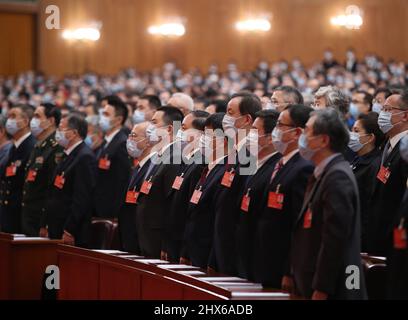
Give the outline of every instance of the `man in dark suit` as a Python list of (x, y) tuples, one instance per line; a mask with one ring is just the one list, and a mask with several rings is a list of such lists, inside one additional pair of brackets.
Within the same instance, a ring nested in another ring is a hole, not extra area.
[(98, 167), (96, 185), (94, 195), (94, 200), (95, 216), (103, 218), (116, 218), (122, 204), (122, 197), (126, 190), (131, 167), (131, 163), (126, 148), (127, 135), (121, 129), (127, 119), (128, 113), (126, 105), (120, 100), (115, 99), (109, 100), (105, 106), (99, 121), (100, 126), (105, 135), (104, 141), (100, 152), (97, 156)]
[(23, 192), (23, 188), (27, 162), (36, 142), (30, 131), (30, 122), (33, 115), (33, 107), (26, 105), (15, 105), (9, 112), (6, 124), (6, 130), (12, 137), (13, 145), (9, 153), (8, 159), (6, 163), (4, 172), (2, 173), (0, 190), (1, 196), (1, 216), (0, 227), (1, 231), (8, 233), (21, 233), (21, 207)]
[(256, 173), (248, 178), (242, 191), (238, 198), (240, 210), (236, 230), (236, 239), (237, 257), (236, 259), (238, 276), (251, 280), (255, 279), (252, 270), (252, 265), (255, 232), (255, 228), (259, 214), (263, 208), (261, 204), (263, 195), (268, 184), (273, 170), (277, 162), (281, 158), (281, 154), (273, 146), (271, 134), (276, 125), (279, 115), (278, 111), (272, 110), (263, 110), (256, 114), (257, 117), (253, 124), (252, 129), (248, 136), (247, 143), (247, 148), (256, 155), (258, 160)]
[(206, 156), (206, 163), (209, 163), (204, 168), (189, 200), (189, 204), (186, 224), (180, 262), (184, 264), (189, 264), (206, 269), (209, 264), (209, 258), (214, 236), (215, 198), (221, 187), (221, 181), (226, 169), (226, 158), (228, 150), (225, 143), (225, 139), (222, 128), (222, 121), (224, 117), (224, 113), (215, 113), (207, 118), (205, 124), (205, 135), (202, 136), (200, 144), (201, 153)]
[(261, 283), (265, 286), (275, 288), (286, 287), (291, 284), (292, 280), (289, 276), (289, 258), (291, 234), (293, 223), (301, 209), (308, 179), (313, 171), (313, 165), (301, 157), (298, 150), (298, 140), (313, 109), (300, 105), (289, 105), (280, 115), (272, 136), (273, 143), (276, 150), (282, 154), (282, 158), (277, 162), (268, 178), (268, 185), (263, 195), (259, 216), (256, 225), (252, 264), (253, 273), (255, 281)]
[(59, 159), (53, 180), (53, 187), (47, 199), (47, 203), (41, 232), (44, 236), (48, 236), (52, 239), (62, 239), (65, 244), (85, 247), (87, 246), (90, 228), (92, 209), (92, 199), (96, 178), (96, 160), (92, 150), (82, 141), (86, 138), (87, 132), (87, 122), (79, 115), (73, 114), (62, 119), (59, 127), (56, 133), (56, 140), (64, 149), (63, 159)]
[(179, 262), (183, 238), (190, 198), (205, 166), (205, 162), (204, 155), (200, 152), (199, 145), (199, 141), (204, 129), (204, 122), (200, 128), (194, 127), (194, 123), (198, 123), (197, 119), (205, 121), (209, 114), (204, 111), (198, 110), (190, 113), (183, 119), (182, 127), (177, 134), (177, 138), (185, 145), (183, 149), (183, 163), (173, 183), (170, 193), (170, 203), (169, 212), (166, 217), (164, 246), (163, 250), (165, 254), (164, 258), (171, 262)]
[(154, 115), (151, 124), (147, 130), (147, 135), (150, 142), (157, 143), (153, 148), (153, 151), (157, 152), (157, 156), (152, 162), (152, 166), (141, 185), (136, 210), (136, 223), (139, 242), (140, 253), (144, 256), (155, 258), (165, 258), (164, 247), (164, 233), (165, 223), (170, 201), (169, 197), (172, 186), (181, 166), (181, 143), (174, 139), (173, 131), (175, 126), (180, 126), (183, 119), (181, 111), (174, 107), (161, 107)]
[(372, 254), (387, 256), (390, 252), (392, 248), (392, 232), (398, 209), (406, 189), (406, 184), (408, 177), (408, 164), (401, 157), (399, 150), (400, 141), (404, 136), (408, 134), (408, 91), (402, 95), (394, 94), (387, 99), (383, 108), (379, 116), (378, 123), (381, 129), (387, 136), (387, 142), (383, 150), (381, 164), (378, 170), (375, 188), (370, 205), (371, 210), (371, 214), (368, 219), (368, 252)]
[(366, 299), (366, 293), (360, 253), (361, 249), (361, 230), (360, 207), (357, 183), (349, 164), (341, 153), (348, 144), (349, 136), (347, 129), (339, 117), (336, 111), (328, 109), (313, 113), (306, 125), (305, 131), (299, 139), (299, 150), (302, 157), (312, 161), (316, 167), (308, 185), (302, 208), (295, 222), (291, 253), (291, 265), (297, 291), (301, 296), (318, 300), (331, 299)]
[(122, 197), (122, 205), (118, 217), (118, 225), (122, 248), (124, 251), (133, 253), (140, 254), (139, 242), (137, 234), (136, 221), (136, 208), (140, 192), (141, 186), (146, 176), (153, 168), (152, 158), (158, 154), (151, 151), (154, 144), (150, 142), (147, 136), (146, 131), (150, 124), (149, 122), (143, 122), (134, 126), (134, 127), (127, 141), (127, 151), (130, 157), (134, 159), (135, 166), (133, 169), (128, 182), (126, 191)]
[(34, 113), (34, 117), (31, 121), (31, 133), (36, 137), (37, 142), (30, 156), (26, 169), (25, 183), (23, 189), (22, 216), (22, 232), (28, 236), (34, 237), (38, 237), (40, 229), (40, 224), (45, 210), (46, 200), (52, 187), (52, 180), (56, 166), (55, 158), (57, 154), (61, 157), (63, 150), (55, 140), (55, 131), (59, 124), (61, 117), (61, 112), (55, 105), (46, 103), (37, 107)]
[[(408, 230), (408, 180), (407, 183), (407, 188), (402, 202), (400, 206), (397, 218), (394, 224), (393, 235), (393, 249), (387, 261), (388, 285), (388, 298), (406, 300), (408, 299), (408, 236), (407, 238)], [(402, 159), (408, 164), (408, 135), (405, 136), (400, 143), (400, 151)]]
[(210, 261), (210, 267), (218, 272), (230, 275), (236, 275), (236, 255), (235, 238), (236, 226), (240, 210), (237, 199), (242, 192), (246, 179), (256, 171), (256, 158), (249, 153), (245, 145), (247, 136), (256, 117), (256, 113), (262, 109), (261, 101), (257, 96), (251, 93), (244, 92), (233, 95), (228, 103), (227, 112), (223, 120), (223, 128), (228, 140), (229, 151), (225, 173), (221, 182), (221, 187), (215, 199), (215, 211), (214, 238), (212, 251)]

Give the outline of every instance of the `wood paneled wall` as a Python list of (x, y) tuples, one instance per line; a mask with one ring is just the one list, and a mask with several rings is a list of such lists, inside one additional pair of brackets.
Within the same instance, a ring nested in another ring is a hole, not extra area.
[[(59, 75), (71, 72), (81, 72), (88, 68), (103, 73), (114, 73), (123, 67), (132, 66), (145, 70), (161, 66), (165, 61), (174, 60), (184, 69), (197, 66), (204, 69), (212, 62), (217, 62), (223, 69), (232, 58), (244, 69), (251, 69), (261, 57), (271, 61), (282, 58), (291, 59), (298, 56), (308, 64), (321, 58), (324, 48), (331, 47), (337, 56), (342, 59), (347, 48), (354, 47), (359, 57), (368, 52), (375, 52), (386, 58), (396, 58), (408, 61), (408, 1), (403, 0), (217, 0), (40, 0), (39, 26), (38, 63), (39, 68), (49, 74)], [(96, 43), (70, 44), (63, 40), (60, 31), (45, 29), (45, 7), (51, 3), (60, 6), (62, 28), (76, 27), (91, 21), (99, 21), (103, 23), (101, 39)], [(239, 34), (234, 28), (235, 21), (251, 12), (269, 12), (273, 14), (271, 31), (263, 35), (251, 35)], [(186, 18), (187, 33), (184, 37), (177, 39), (168, 39), (156, 38), (148, 34), (146, 30), (149, 25), (160, 21), (169, 16), (181, 16)], [(352, 31), (335, 29), (329, 24), (329, 19), (350, 4), (358, 4), (364, 11), (364, 24), (361, 30)]]
[(25, 71), (35, 69), (36, 50), (35, 43), (35, 15), (31, 13), (20, 13), (0, 11), (0, 75), (13, 75)]

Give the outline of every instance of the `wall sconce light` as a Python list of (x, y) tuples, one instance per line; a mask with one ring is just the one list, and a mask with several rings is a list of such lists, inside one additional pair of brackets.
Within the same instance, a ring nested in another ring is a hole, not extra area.
[(346, 9), (344, 14), (338, 15), (334, 17), (332, 17), (330, 21), (333, 26), (342, 27), (349, 29), (360, 29), (363, 23), (362, 12), (358, 6), (354, 5), (349, 5)]
[(179, 37), (183, 36), (186, 32), (186, 28), (182, 22), (170, 22), (161, 24), (155, 25), (153, 25), (148, 28), (148, 33), (152, 35), (158, 36), (173, 37)]
[(62, 34), (62, 36), (65, 40), (72, 41), (90, 41), (94, 42), (99, 40), (101, 35), (100, 30), (102, 26), (101, 22), (88, 27), (82, 27), (74, 29), (65, 29)]
[(243, 20), (236, 22), (235, 26), (238, 31), (243, 32), (266, 32), (270, 30), (271, 28), (270, 16), (265, 15), (257, 18), (251, 18)]

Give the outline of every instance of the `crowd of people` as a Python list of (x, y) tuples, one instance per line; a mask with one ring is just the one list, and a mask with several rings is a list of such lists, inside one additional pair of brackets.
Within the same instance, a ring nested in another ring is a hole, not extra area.
[[(307, 71), (297, 59), (290, 68), (285, 61), (268, 66), (264, 61), (253, 73), (239, 73), (235, 65), (230, 65), (227, 73), (219, 74), (213, 65), (205, 77), (195, 70), (184, 75), (172, 64), (167, 64), (161, 73), (139, 74), (129, 69), (115, 78), (92, 75), (66, 77), (60, 81), (30, 72), (15, 79), (1, 79), (0, 154), (0, 231), (60, 239), (66, 244), (88, 247), (91, 217), (118, 218), (121, 246), (124, 251), (178, 263), (189, 264), (228, 275), (242, 277), (272, 288), (280, 288), (306, 298), (321, 299), (367, 299), (361, 259), (361, 252), (387, 257), (387, 297), (408, 299), (408, 252), (407, 245), (408, 215), (408, 91), (404, 89), (406, 81), (405, 64), (393, 62), (386, 64), (372, 54), (360, 63), (349, 49), (346, 64), (340, 65), (327, 50), (323, 61)], [(361, 275), (350, 286), (350, 266)]]

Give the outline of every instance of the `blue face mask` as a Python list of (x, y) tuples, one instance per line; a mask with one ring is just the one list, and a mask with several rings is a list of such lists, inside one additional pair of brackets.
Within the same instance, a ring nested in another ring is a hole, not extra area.
[(144, 122), (145, 120), (145, 113), (142, 112), (138, 110), (135, 110), (134, 114), (133, 115), (133, 122), (134, 124), (138, 124)]
[(408, 163), (408, 135), (404, 135), (406, 136), (402, 138), (400, 144), (400, 153), (403, 160)]
[(68, 144), (69, 146), (69, 141), (66, 137), (66, 136), (62, 131), (58, 130), (57, 129), (55, 136), (55, 138), (58, 144), (60, 144), (63, 148), (67, 148)]
[(100, 117), (99, 124), (99, 125), (102, 131), (106, 133), (107, 132), (111, 130), (112, 128), (111, 122), (109, 117), (103, 115)]
[(17, 120), (13, 119), (8, 119), (6, 123), (6, 129), (7, 133), (8, 133), (13, 136), (21, 129), (18, 126)]
[(369, 143), (369, 141), (365, 143), (364, 144), (360, 142), (360, 138), (366, 136), (371, 135), (369, 134), (364, 134), (360, 136), (357, 132), (350, 132), (350, 138), (348, 146), (354, 152), (359, 152), (365, 145)]
[(354, 119), (357, 119), (361, 113), (358, 107), (355, 103), (351, 103), (350, 106), (350, 113)]
[(84, 142), (91, 148), (93, 144), (93, 141), (91, 136), (89, 135), (88, 135), (85, 140)]
[(374, 103), (372, 107), (372, 111), (375, 112), (379, 114), (380, 113), (382, 109), (382, 105), (379, 103)]
[[(299, 150), (300, 155), (305, 159), (311, 161), (316, 152), (320, 150), (321, 149), (312, 149), (309, 147), (307, 138), (305, 134), (303, 133), (300, 137), (298, 142)], [(312, 139), (315, 138), (314, 136)]]
[(398, 122), (394, 124), (392, 122), (392, 117), (397, 115), (405, 113), (407, 111), (403, 111), (395, 113), (394, 114), (390, 112), (385, 111), (381, 111), (379, 115), (378, 122), (378, 124), (381, 130), (384, 134), (386, 134), (396, 125), (403, 121)]

